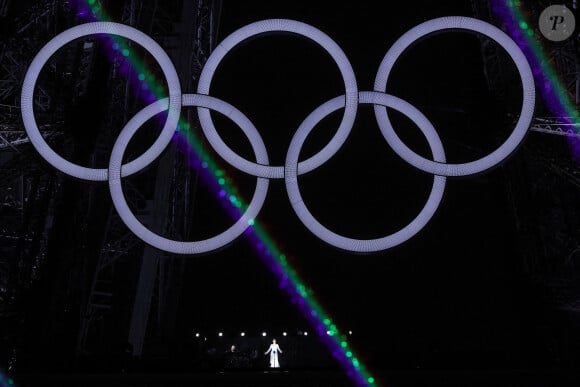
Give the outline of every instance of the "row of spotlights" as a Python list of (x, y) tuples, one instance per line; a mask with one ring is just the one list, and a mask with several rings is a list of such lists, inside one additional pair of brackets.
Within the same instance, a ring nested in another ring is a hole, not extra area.
[[(299, 331), (298, 334), (300, 336), (308, 336), (308, 332), (306, 331)], [(260, 336), (265, 337), (268, 335), (267, 332), (262, 332)], [(195, 332), (195, 337), (197, 338), (201, 337), (201, 334), (197, 332), (196, 334)], [(220, 337), (223, 337), (223, 332), (219, 332), (216, 334)], [(240, 335), (242, 337), (246, 336), (246, 332), (241, 332)], [(283, 332), (281, 336), (288, 336), (287, 332)], [(350, 329), (347, 334), (352, 335), (352, 331)], [(331, 331), (326, 331), (327, 335), (331, 335)]]

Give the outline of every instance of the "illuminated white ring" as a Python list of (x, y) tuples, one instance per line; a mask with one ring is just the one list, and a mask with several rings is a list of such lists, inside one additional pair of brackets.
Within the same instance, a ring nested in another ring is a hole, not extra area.
[[(242, 234), (258, 214), (264, 202), (268, 188), (269, 179), (258, 178), (255, 193), (246, 211), (230, 228), (214, 237), (199, 241), (186, 242), (173, 240), (162, 237), (146, 228), (133, 214), (126, 201), (122, 190), (121, 177), (123, 154), (130, 140), (135, 133), (145, 122), (156, 114), (167, 109), (167, 97), (148, 106), (128, 122), (121, 132), (114, 145), (109, 164), (109, 186), (114, 205), (120, 217), (131, 231), (146, 243), (161, 250), (178, 254), (197, 254), (212, 251), (224, 246)], [(243, 114), (227, 103), (208, 96), (193, 94), (184, 94), (182, 102), (184, 106), (202, 106), (216, 110), (234, 120), (248, 137), (256, 139), (257, 130)], [(262, 141), (252, 141), (251, 144), (258, 162), (268, 164), (266, 149)]]
[(376, 117), (382, 132), (388, 143), (398, 155), (410, 164), (421, 170), (434, 174), (448, 176), (464, 176), (478, 173), (493, 167), (508, 157), (521, 143), (529, 129), (533, 116), (535, 104), (535, 90), (533, 74), (526, 58), (515, 42), (501, 30), (488, 23), (468, 17), (450, 16), (430, 20), (419, 25), (408, 31), (398, 39), (388, 51), (380, 65), (375, 79), (374, 90), (385, 92), (388, 76), (395, 62), (405, 49), (418, 39), (435, 31), (461, 29), (480, 33), (494, 40), (504, 48), (513, 60), (518, 69), (522, 83), (523, 93), (522, 109), (519, 118), (513, 131), (503, 144), (490, 154), (477, 160), (465, 163), (454, 164), (437, 162), (424, 158), (413, 151), (402, 142), (393, 129), (388, 117), (386, 108), (379, 106), (374, 107)]
[[(344, 250), (363, 253), (381, 251), (401, 244), (419, 232), (430, 220), (440, 204), (445, 186), (446, 177), (435, 175), (431, 191), (425, 205), (418, 215), (406, 226), (400, 230), (390, 235), (375, 239), (355, 239), (344, 237), (329, 230), (315, 219), (309, 211), (303, 201), (299, 190), (297, 169), (299, 153), (306, 138), (316, 124), (329, 114), (344, 106), (344, 98), (336, 97), (320, 106), (307, 117), (300, 126), (292, 139), (287, 155), (285, 166), (285, 182), (291, 204), (301, 221), (309, 230), (321, 239), (329, 244)], [(435, 160), (445, 163), (445, 156), (442, 144), (435, 130), (432, 125), (423, 114), (410, 104), (396, 97), (380, 92), (368, 91), (370, 92), (359, 92), (359, 103), (378, 104), (396, 109), (410, 118), (421, 130), (427, 139)]]
[(123, 167), (123, 176), (132, 174), (144, 168), (159, 156), (171, 140), (179, 119), (181, 106), (181, 91), (180, 82), (175, 67), (166, 53), (152, 38), (140, 31), (129, 26), (112, 22), (94, 22), (76, 26), (62, 32), (49, 41), (38, 53), (30, 64), (24, 79), (21, 97), (22, 116), (24, 123), (25, 129), (32, 144), (46, 161), (65, 174), (85, 180), (100, 181), (107, 180), (107, 168), (98, 169), (79, 166), (65, 159), (52, 150), (41, 135), (34, 116), (33, 100), (35, 85), (42, 69), (49, 59), (60, 48), (73, 40), (87, 35), (104, 34), (118, 35), (136, 42), (145, 48), (157, 61), (167, 81), (169, 92), (169, 107), (166, 121), (160, 135), (151, 147), (140, 156)]
[[(224, 56), (238, 44), (251, 37), (268, 32), (289, 32), (309, 38), (326, 50), (334, 60), (338, 66), (343, 78), (345, 86), (345, 111), (341, 122), (337, 131), (329, 143), (321, 151), (300, 163), (300, 173), (304, 173), (315, 169), (331, 157), (342, 145), (349, 134), (356, 116), (358, 105), (358, 89), (354, 73), (350, 63), (340, 47), (323, 32), (305, 23), (286, 19), (268, 19), (247, 25), (237, 30), (224, 39), (214, 50), (204, 65), (198, 85), (197, 94), (208, 94), (213, 75)], [(284, 177), (284, 166), (265, 166), (246, 160), (230, 149), (223, 141), (217, 132), (208, 109), (198, 108), (200, 123), (205, 135), (216, 152), (226, 161), (240, 170), (255, 176), (280, 179)]]

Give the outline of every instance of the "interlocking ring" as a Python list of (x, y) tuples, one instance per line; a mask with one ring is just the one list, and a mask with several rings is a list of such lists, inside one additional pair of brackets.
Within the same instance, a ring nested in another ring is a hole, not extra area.
[(384, 92), (390, 72), (395, 62), (405, 49), (418, 39), (433, 32), (445, 30), (464, 30), (478, 32), (492, 39), (501, 45), (511, 57), (518, 69), (522, 84), (523, 92), (522, 108), (520, 116), (512, 133), (500, 147), (488, 155), (478, 160), (460, 164), (442, 163), (426, 159), (414, 152), (403, 143), (394, 131), (388, 118), (386, 109), (376, 104), (374, 111), (380, 128), (388, 143), (398, 155), (410, 164), (419, 169), (429, 173), (447, 176), (462, 176), (475, 174), (491, 168), (506, 159), (519, 145), (528, 131), (533, 116), (535, 104), (535, 86), (532, 72), (525, 56), (514, 41), (501, 30), (492, 25), (476, 19), (465, 17), (443, 17), (425, 22), (408, 31), (396, 41), (388, 51), (380, 65), (375, 81), (374, 90)]
[[(310, 39), (317, 43), (328, 52), (337, 64), (342, 75), (345, 86), (345, 95), (346, 99), (344, 115), (337, 131), (332, 139), (321, 151), (304, 161), (300, 162), (301, 173), (306, 173), (320, 166), (336, 153), (346, 139), (352, 128), (355, 119), (358, 106), (358, 88), (352, 67), (342, 49), (323, 32), (311, 26), (298, 21), (283, 19), (273, 19), (253, 23), (239, 29), (224, 39), (214, 50), (203, 67), (198, 85), (198, 94), (208, 94), (213, 76), (219, 64), (225, 55), (238, 44), (252, 37), (268, 32), (290, 32)], [(225, 160), (233, 166), (251, 175), (279, 179), (284, 178), (284, 167), (264, 166), (250, 162), (232, 151), (223, 141), (217, 132), (207, 109), (198, 109), (199, 119), (205, 135), (217, 153)]]
[[(132, 232), (143, 240), (155, 247), (168, 252), (182, 254), (196, 254), (208, 252), (225, 246), (244, 232), (259, 212), (264, 202), (270, 180), (263, 178), (258, 178), (255, 193), (245, 213), (229, 229), (218, 235), (203, 241), (187, 242), (181, 242), (165, 238), (150, 231), (135, 217), (125, 200), (121, 185), (121, 174), (123, 155), (130, 140), (138, 129), (150, 118), (167, 109), (167, 99), (162, 99), (140, 111), (134, 118), (130, 120), (121, 132), (114, 145), (109, 164), (109, 185), (114, 204), (119, 215)], [(223, 101), (208, 96), (185, 94), (182, 102), (184, 106), (208, 106), (232, 119), (235, 123), (239, 125), (250, 141), (258, 163), (269, 164), (265, 146), (253, 124), (240, 112), (232, 106)]]
[(35, 85), (42, 68), (56, 51), (66, 44), (78, 38), (90, 35), (101, 34), (117, 35), (135, 41), (152, 54), (160, 66), (166, 78), (169, 91), (169, 104), (167, 118), (159, 137), (147, 151), (124, 167), (123, 176), (131, 175), (143, 169), (156, 159), (168, 145), (176, 129), (180, 114), (181, 104), (181, 90), (179, 78), (171, 60), (165, 51), (150, 37), (138, 30), (126, 25), (110, 22), (92, 22), (73, 27), (59, 34), (42, 47), (31, 63), (25, 75), (21, 96), (21, 111), (26, 132), (32, 144), (48, 163), (65, 174), (85, 180), (102, 181), (107, 180), (107, 169), (96, 169), (79, 166), (63, 158), (50, 148), (42, 136), (36, 122), (33, 107), (33, 100)]
[[(532, 120), (535, 101), (534, 81), (530, 67), (519, 47), (504, 33), (493, 25), (472, 18), (451, 16), (429, 20), (410, 30), (397, 40), (386, 54), (378, 70), (373, 91), (359, 91), (350, 62), (337, 44), (320, 30), (301, 22), (285, 19), (273, 19), (256, 22), (241, 28), (224, 39), (211, 54), (202, 70), (196, 94), (181, 95), (178, 78), (173, 65), (161, 48), (147, 36), (131, 27), (111, 22), (98, 22), (81, 25), (65, 31), (47, 43), (35, 57), (26, 74), (21, 99), (24, 125), (33, 145), (48, 162), (60, 171), (77, 178), (89, 180), (108, 180), (114, 206), (129, 229), (145, 242), (157, 248), (171, 253), (192, 255), (209, 252), (225, 246), (244, 232), (258, 215), (265, 200), (270, 179), (284, 179), (290, 202), (298, 217), (310, 231), (328, 244), (347, 251), (367, 253), (386, 250), (404, 242), (418, 233), (430, 220), (441, 202), (447, 176), (463, 176), (478, 173), (497, 165), (512, 153), (523, 140)], [(33, 114), (33, 92), (39, 73), (52, 54), (63, 45), (79, 37), (100, 33), (119, 35), (138, 42), (157, 59), (166, 77), (170, 96), (150, 104), (135, 115), (123, 128), (113, 147), (108, 169), (91, 169), (72, 164), (55, 153), (46, 143), (40, 134)], [(514, 61), (521, 78), (523, 93), (521, 114), (511, 135), (499, 148), (481, 159), (461, 164), (446, 163), (443, 145), (434, 127), (420, 111), (406, 101), (385, 93), (388, 77), (398, 57), (416, 40), (434, 32), (443, 30), (463, 30), (483, 34), (500, 44)], [(139, 222), (128, 206), (122, 191), (121, 177), (137, 172), (151, 163), (167, 146), (176, 128), (182, 106), (196, 106), (204, 134), (215, 151), (231, 166), (258, 178), (253, 198), (245, 213), (229, 228), (217, 236), (201, 241), (185, 242), (168, 239), (152, 232)], [(375, 117), (385, 140), (402, 159), (417, 168), (435, 175), (431, 192), (423, 209), (409, 224), (393, 234), (375, 239), (353, 239), (334, 233), (318, 222), (303, 202), (298, 185), (298, 176), (318, 168), (337, 152), (346, 140), (354, 124), (358, 107), (361, 103), (374, 105)], [(228, 103), (208, 95), (214, 74), (220, 63), (230, 50), (250, 37), (269, 32), (285, 32), (308, 38), (322, 47), (332, 57), (339, 68), (345, 85), (345, 94), (334, 98), (315, 108), (300, 125), (291, 139), (284, 166), (270, 166), (265, 145), (258, 131), (244, 114)], [(431, 150), (433, 161), (421, 157), (406, 146), (396, 134), (388, 118), (387, 107), (400, 111), (414, 122), (426, 138)], [(148, 119), (168, 109), (167, 119), (159, 137), (144, 154), (123, 166), (123, 154), (131, 138)], [(227, 146), (218, 133), (211, 118), (210, 110), (215, 110), (228, 117), (240, 127), (249, 140), (256, 158), (255, 162), (244, 159)], [(344, 113), (337, 132), (323, 149), (307, 160), (299, 161), (300, 151), (309, 133), (324, 117), (342, 108)]]
[[(430, 195), (424, 207), (416, 218), (410, 222), (407, 226), (391, 235), (376, 239), (367, 240), (353, 239), (339, 235), (327, 229), (314, 218), (303, 202), (299, 191), (297, 177), (298, 173), (297, 162), (300, 150), (307, 136), (311, 131), (324, 117), (344, 106), (344, 95), (328, 101), (312, 112), (300, 126), (291, 141), (286, 159), (285, 172), (285, 181), (291, 204), (294, 210), (305, 226), (322, 240), (336, 247), (355, 252), (374, 252), (388, 249), (404, 242), (421, 230), (430, 220), (441, 201), (445, 185), (446, 177), (435, 175)], [(412, 105), (396, 97), (381, 92), (359, 92), (360, 103), (372, 104), (394, 108), (413, 120), (428, 140), (434, 159), (440, 162), (446, 162), (443, 147), (435, 130), (426, 117)]]

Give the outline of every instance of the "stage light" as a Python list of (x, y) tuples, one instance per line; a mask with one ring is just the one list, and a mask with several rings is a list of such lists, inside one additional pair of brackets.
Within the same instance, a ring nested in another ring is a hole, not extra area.
[(287, 336), (287, 332), (283, 332), (283, 336)]
[(266, 336), (266, 332), (262, 332), (262, 336), (265, 337)]
[(240, 334), (242, 337), (245, 336), (245, 332), (241, 332)]
[(218, 334), (219, 337), (222, 337), (223, 335), (222, 331), (221, 333), (220, 331)]

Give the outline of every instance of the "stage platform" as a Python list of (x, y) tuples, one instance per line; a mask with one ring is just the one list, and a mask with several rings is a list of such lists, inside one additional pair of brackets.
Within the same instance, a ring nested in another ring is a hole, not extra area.
[[(204, 387), (230, 386), (235, 387), (256, 387), (260, 386), (277, 387), (346, 387), (355, 386), (354, 382), (345, 376), (341, 370), (321, 369), (301, 369), (281, 370), (226, 371), (165, 373), (69, 374), (29, 374), (14, 376), (14, 387), (154, 387), (183, 387), (187, 386)], [(386, 387), (533, 387), (580, 387), (580, 379), (576, 370), (553, 370), (516, 370), (472, 371), (464, 370), (458, 371), (444, 370), (386, 370), (377, 372), (377, 386)]]

